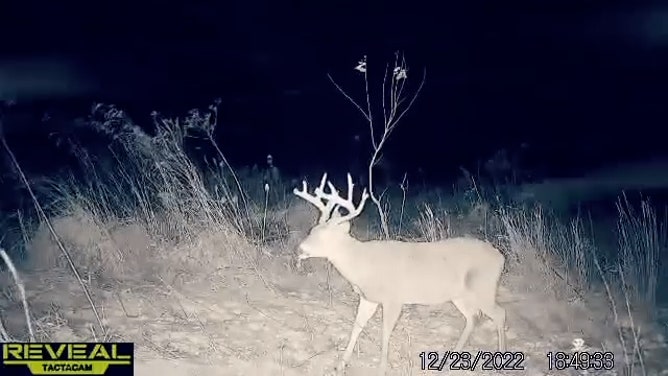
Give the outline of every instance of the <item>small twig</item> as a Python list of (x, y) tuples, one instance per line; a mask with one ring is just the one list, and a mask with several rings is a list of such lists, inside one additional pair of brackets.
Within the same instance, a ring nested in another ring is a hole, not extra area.
[(634, 343), (633, 349), (634, 353), (638, 356), (638, 358), (643, 375), (647, 375), (639, 341), (639, 331), (635, 324), (632, 311), (631, 311), (629, 295), (626, 286), (626, 281), (624, 276), (624, 272), (620, 264), (618, 264), (618, 275), (619, 273), (622, 288), (625, 299), (625, 303), (627, 312), (631, 326), (631, 331), (633, 335), (633, 339)]
[[(21, 299), (28, 330), (30, 342), (36, 342), (32, 326), (32, 322), (30, 317), (29, 308), (26, 296), (24, 285), (20, 278), (15, 266), (8, 255), (4, 249), (0, 248), (0, 256), (6, 264), (12, 275), (17, 286)], [(9, 338), (6, 334), (4, 327), (2, 328), (3, 336)]]
[(285, 372), (284, 367), (284, 352), (285, 344), (282, 340), (281, 342), (280, 349), (280, 358), (279, 362), (281, 371), (281, 375), (284, 375)]
[(99, 342), (98, 338), (92, 324), (89, 323), (88, 326), (89, 329), (92, 334), (94, 341), (95, 342)]
[(400, 217), (399, 222), (399, 234), (403, 233), (402, 232), (403, 219), (405, 210), (405, 205), (408, 186), (407, 176), (407, 172), (406, 172), (403, 177), (402, 182), (400, 185), (400, 187), (402, 191), (402, 200)]
[(593, 261), (596, 268), (599, 273), (608, 297), (611, 307), (616, 327), (621, 344), (624, 358), (627, 367), (631, 367), (629, 356), (626, 346), (626, 344), (622, 330), (620, 320), (616, 303), (609, 283), (595, 253), (592, 250)]
[(13, 340), (12, 339), (6, 330), (3, 323), (1, 319), (0, 320), (0, 342), (10, 342)]
[(261, 233), (262, 239), (262, 244), (264, 244), (265, 240), (266, 223), (268, 206), (269, 194), (270, 187), (268, 183), (264, 183), (265, 200), (264, 211), (263, 216)]
[(333, 305), (333, 290), (331, 284), (331, 263), (327, 263), (326, 269), (327, 273), (327, 286), (329, 298), (329, 306), (332, 307)]
[(133, 315), (129, 314), (129, 313), (126, 308), (120, 295), (120, 294), (117, 293), (115, 294), (124, 313), (127, 318), (136, 318), (140, 316), (137, 314)]
[[(363, 116), (367, 121), (371, 121), (370, 115), (348, 94), (340, 86), (333, 78), (330, 74), (327, 74), (327, 76), (340, 93), (346, 98), (361, 112)], [(373, 133), (372, 136), (373, 138)]]

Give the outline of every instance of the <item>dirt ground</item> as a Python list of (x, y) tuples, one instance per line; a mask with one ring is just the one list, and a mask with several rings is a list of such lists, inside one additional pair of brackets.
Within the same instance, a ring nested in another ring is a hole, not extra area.
[[(324, 263), (311, 268), (320, 272), (288, 274), (287, 269), (266, 277), (264, 282), (253, 269), (227, 266), (197, 281), (183, 284), (177, 289), (164, 282), (137, 285), (96, 293), (95, 299), (110, 331), (110, 340), (135, 341), (136, 374), (140, 376), (176, 376), (213, 374), (226, 375), (325, 375), (332, 370), (348, 340), (356, 308), (356, 294), (333, 270), (328, 280), (323, 277)], [(611, 328), (589, 316), (574, 303), (555, 303), (540, 297), (519, 296), (502, 287), (498, 300), (508, 310), (507, 331), (508, 350), (524, 353), (523, 371), (443, 371), (452, 374), (491, 374), (557, 375), (570, 373), (549, 370), (546, 354), (551, 351), (570, 351), (573, 339), (580, 338), (596, 349)], [(440, 373), (436, 371), (424, 371), (418, 353), (433, 351), (442, 353), (452, 347), (464, 325), (464, 319), (451, 303), (440, 306), (406, 306), (391, 339), (390, 375), (423, 375)], [(30, 300), (40, 302), (49, 301), (60, 320), (48, 319), (61, 324), (49, 329), (53, 341), (91, 340), (91, 325), (95, 319), (77, 285), (70, 282), (42, 277), (39, 283), (40, 292), (33, 286)], [(378, 311), (363, 333), (346, 375), (374, 375), (380, 355), (381, 316)], [(495, 351), (496, 331), (489, 319), (479, 319), (466, 351), (473, 352), (480, 350)], [(646, 353), (645, 367), (654, 375), (668, 374), (660, 364), (667, 354), (665, 346), (656, 345)], [(619, 357), (616, 374), (624, 375)], [(591, 371), (587, 374), (615, 374)], [(32, 307), (44, 311), (46, 307)]]

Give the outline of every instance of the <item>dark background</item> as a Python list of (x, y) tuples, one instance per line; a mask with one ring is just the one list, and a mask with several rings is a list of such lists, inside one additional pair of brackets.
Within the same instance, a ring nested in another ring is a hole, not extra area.
[[(260, 163), (268, 152), (274, 155), (278, 166), (295, 172), (312, 166), (345, 168), (353, 134), (368, 135), (363, 119), (326, 78), (328, 72), (356, 98), (363, 99), (363, 80), (353, 68), (364, 53), (368, 55), (370, 71), (392, 61), (394, 51), (403, 51), (410, 67), (409, 81), (417, 85), (422, 68), (427, 68), (427, 80), (421, 95), (388, 144), (387, 158), (404, 171), (426, 166), (432, 176), (455, 176), (460, 165), (471, 167), (500, 148), (515, 148), (525, 141), (531, 148), (526, 162), (555, 176), (574, 174), (583, 170), (616, 162), (664, 155), (668, 53), (668, 8), (660, 4), (583, 1), (470, 1), (466, 2), (324, 1), (248, 1), (131, 2), (5, 1), (0, 6), (0, 27), (3, 37), (0, 61), (22, 69), (20, 61), (58, 61), (72, 68), (86, 84), (57, 93), (24, 91), (17, 103), (35, 114), (46, 109), (74, 115), (86, 115), (93, 100), (114, 103), (127, 110), (140, 123), (148, 123), (152, 109), (168, 115), (183, 115), (192, 107), (206, 108), (216, 97), (222, 98), (219, 144), (236, 165)], [(6, 133), (24, 163), (34, 162), (46, 170), (61, 162), (40, 127), (6, 123)], [(375, 76), (371, 87), (381, 84)]]

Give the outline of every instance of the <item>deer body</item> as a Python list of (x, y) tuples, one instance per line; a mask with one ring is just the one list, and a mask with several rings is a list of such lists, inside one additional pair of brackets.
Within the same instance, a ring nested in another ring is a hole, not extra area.
[[(454, 238), (436, 242), (414, 243), (399, 241), (372, 241), (362, 242), (351, 237), (340, 243), (331, 242), (326, 246), (335, 248), (327, 258), (335, 267), (367, 300), (381, 304), (389, 299), (406, 304), (437, 304), (453, 300), (472, 292), (479, 285), (493, 285), (497, 283), (504, 264), (504, 257), (487, 242), (469, 238)], [(476, 260), (481, 260), (480, 264), (470, 265), (469, 258), (459, 257), (464, 253)], [(490, 266), (481, 262), (486, 258), (496, 263), (495, 270), (489, 270)], [(378, 262), (385, 259), (392, 259), (392, 263)], [(364, 265), (373, 265), (373, 268), (365, 268)]]
[[(323, 192), (326, 174), (312, 196), (306, 193), (306, 182), (302, 191), (295, 190), (295, 194), (316, 205), (323, 213), (319, 221), (299, 247), (301, 251), (299, 258), (323, 257), (329, 260), (360, 296), (357, 315), (348, 344), (337, 370), (342, 371), (350, 359), (360, 333), (379, 305), (383, 306), (383, 332), (380, 374), (384, 375), (386, 371), (390, 336), (400, 315), (403, 304), (437, 304), (452, 302), (466, 318), (466, 324), (453, 350), (460, 351), (472, 333), (475, 316), (481, 311), (493, 320), (497, 328), (499, 351), (505, 351), (505, 310), (496, 303), (496, 292), (505, 261), (504, 256), (488, 242), (471, 238), (452, 238), (435, 242), (371, 241), (359, 241), (350, 235), (350, 220), (360, 214), (368, 195), (364, 190), (359, 206), (352, 205), (352, 177), (348, 176), (348, 200), (342, 199), (334, 187), (329, 183), (330, 193)], [(338, 206), (346, 209), (349, 213), (342, 218), (338, 213)]]

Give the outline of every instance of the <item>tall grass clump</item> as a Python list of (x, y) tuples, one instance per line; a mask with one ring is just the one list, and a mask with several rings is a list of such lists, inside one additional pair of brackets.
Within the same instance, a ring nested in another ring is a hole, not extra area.
[[(212, 142), (220, 158), (225, 158), (213, 139), (217, 112), (214, 105), (207, 111), (192, 110), (185, 118), (167, 119), (153, 113), (153, 127), (140, 127), (123, 111), (112, 105), (95, 105), (86, 123), (86, 131), (91, 131), (103, 140), (105, 147), (87, 148), (73, 141), (71, 151), (77, 156), (79, 166), (67, 175), (55, 177), (41, 198), (54, 222), (56, 232), (62, 233), (66, 244), (73, 249), (73, 257), (87, 276), (106, 276), (109, 282), (145, 277), (157, 279), (162, 272), (171, 276), (196, 273), (225, 264), (221, 259), (236, 260), (252, 267), (256, 266), (255, 251), (248, 234), (259, 233), (260, 220), (252, 215), (245, 193), (236, 175), (227, 164), (215, 172), (216, 178), (212, 180), (195, 160), (188, 148), (188, 138), (199, 137)], [(57, 257), (36, 249), (28, 249), (31, 259), (44, 267), (57, 262)], [(49, 238), (37, 231), (28, 247), (48, 246)]]
[(619, 266), (624, 277), (629, 296), (633, 304), (645, 307), (650, 312), (656, 312), (656, 304), (660, 258), (666, 247), (666, 224), (658, 222), (655, 210), (647, 199), (641, 201), (639, 210), (635, 209), (629, 202), (625, 195), (624, 196), (617, 201), (616, 206), (618, 213), (617, 229), (619, 250)]
[(657, 332), (655, 318), (660, 256), (665, 254), (666, 244), (665, 225), (658, 221), (654, 210), (648, 200), (641, 200), (638, 211), (624, 196), (618, 200), (617, 237), (618, 249), (601, 249), (595, 242), (592, 227), (597, 225), (590, 220), (587, 226), (580, 216), (570, 220), (569, 225), (563, 225), (553, 216), (547, 221), (543, 210), (536, 206), (529, 216), (526, 211), (510, 211), (504, 206), (498, 211), (506, 231), (508, 245), (507, 250), (516, 269), (522, 271), (518, 283), (526, 283), (527, 278), (545, 286), (546, 290), (570, 301), (575, 298), (586, 305), (598, 306), (601, 294), (608, 299), (608, 310), (606, 314), (594, 313), (601, 316), (599, 322), (612, 322), (618, 343), (608, 342), (609, 349), (613, 349), (619, 356), (619, 368), (629, 375), (645, 375), (649, 373), (646, 345)]
[(540, 288), (545, 292), (555, 293), (559, 297), (574, 296), (582, 297), (593, 281), (592, 256), (595, 252), (595, 246), (589, 238), (583, 220), (577, 217), (564, 224), (539, 205), (516, 206), (507, 204), (499, 206), (497, 213), (499, 219), (503, 226), (503, 233), (502, 237), (510, 269), (523, 280), (531, 280), (532, 284), (523, 284), (530, 289)]
[[(617, 235), (617, 247), (607, 249), (596, 241), (594, 227), (606, 225), (580, 215), (569, 218), (560, 217), (538, 203), (513, 202), (495, 197), (487, 197), (476, 187), (477, 195), (454, 195), (451, 199), (423, 199), (420, 205), (419, 213), (414, 222), (419, 238), (430, 241), (456, 236), (475, 236), (495, 243), (506, 255), (505, 285), (512, 290), (549, 298), (551, 302), (563, 306), (550, 309), (551, 316), (563, 311), (563, 320), (569, 320), (569, 309), (577, 311), (590, 309), (599, 326), (589, 328), (591, 335), (601, 341), (596, 348), (614, 351), (619, 360), (619, 368), (629, 375), (647, 375), (651, 368), (646, 357), (649, 338), (658, 333), (653, 328), (658, 328), (651, 312), (657, 312), (656, 307), (660, 260), (666, 253), (666, 226), (657, 217), (655, 210), (646, 198), (634, 207), (624, 196), (617, 201), (617, 232), (609, 228), (604, 233)], [(586, 330), (586, 323), (573, 324), (576, 330)], [(603, 330), (605, 323), (613, 323), (609, 329)], [(574, 342), (581, 343), (582, 338), (574, 338)], [(569, 308), (573, 302), (579, 303)]]
[[(120, 197), (131, 198), (131, 203), (141, 215), (147, 224), (155, 223), (156, 212), (166, 215), (177, 233), (198, 231), (207, 226), (225, 224), (231, 220), (241, 229), (243, 225), (243, 215), (238, 206), (221, 206), (221, 201), (212, 199), (204, 184), (201, 174), (186, 152), (185, 145), (186, 139), (198, 130), (211, 127), (209, 118), (204, 118), (196, 111), (184, 119), (163, 119), (158, 114), (154, 114), (155, 135), (150, 136), (134, 123), (121, 111), (112, 106), (100, 106), (96, 113), (101, 119), (91, 121), (91, 125), (97, 130), (111, 135), (115, 142), (110, 149), (117, 164), (113, 174), (109, 174), (105, 183), (111, 182), (117, 194), (120, 189), (129, 193)], [(102, 196), (106, 196), (105, 188), (110, 184), (100, 187), (100, 179), (93, 175), (93, 185)], [(231, 202), (232, 193), (226, 188), (223, 192), (225, 198)]]

